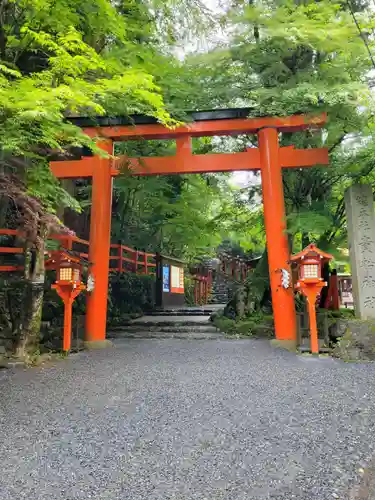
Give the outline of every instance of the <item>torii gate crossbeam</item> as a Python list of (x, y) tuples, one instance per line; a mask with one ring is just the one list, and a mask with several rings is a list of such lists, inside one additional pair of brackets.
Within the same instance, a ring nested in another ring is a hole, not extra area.
[[(282, 178), (282, 168), (297, 168), (328, 164), (328, 151), (324, 149), (297, 150), (292, 147), (279, 147), (279, 132), (293, 132), (313, 127), (322, 127), (326, 121), (326, 115), (313, 116), (295, 115), (288, 117), (243, 118), (237, 116), (239, 109), (196, 113), (194, 122), (171, 130), (147, 117), (138, 117), (133, 125), (107, 123), (105, 118), (101, 127), (99, 117), (97, 126), (86, 126), (87, 118), (77, 122), (85, 133), (98, 139), (100, 147), (112, 155), (114, 141), (138, 139), (176, 139), (176, 155), (168, 157), (138, 158), (104, 158), (99, 156), (85, 157), (80, 160), (50, 162), (52, 171), (58, 178), (92, 177), (92, 199), (89, 258), (93, 265), (92, 270), (95, 280), (95, 288), (87, 302), (86, 341), (96, 345), (105, 342), (108, 286), (112, 189), (112, 177), (117, 175), (123, 165), (127, 165), (132, 175), (150, 175), (196, 173), (245, 170), (261, 170), (266, 235), (276, 338), (280, 342), (294, 345), (296, 341), (296, 328), (293, 290), (281, 287), (281, 269), (290, 270)], [(240, 134), (258, 134), (258, 148), (251, 148), (242, 153), (196, 155), (192, 154), (191, 137)]]

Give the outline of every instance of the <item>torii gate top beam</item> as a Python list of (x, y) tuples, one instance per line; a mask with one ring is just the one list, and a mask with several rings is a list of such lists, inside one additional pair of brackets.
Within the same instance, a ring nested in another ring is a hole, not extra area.
[[(97, 137), (108, 142), (102, 142), (102, 146), (109, 154), (113, 152), (112, 141), (143, 139), (176, 139), (177, 148), (176, 155), (165, 157), (131, 158), (123, 157), (114, 159), (111, 164), (111, 173), (114, 177), (119, 174), (123, 166), (127, 165), (134, 175), (150, 175), (184, 173), (220, 172), (239, 170), (257, 170), (261, 168), (258, 148), (251, 148), (244, 152), (204, 155), (194, 155), (192, 151), (191, 137), (226, 135), (253, 134), (264, 128), (272, 128), (284, 132), (291, 132), (324, 125), (326, 121), (326, 114), (314, 115), (295, 115), (284, 117), (272, 117), (246, 118), (249, 109), (236, 109), (193, 113), (191, 117), (197, 121), (172, 129), (156, 122), (155, 118), (135, 115), (132, 119), (99, 117), (94, 120), (87, 118), (71, 118), (74, 124), (82, 127), (84, 132), (91, 137)], [(300, 150), (284, 146), (280, 151), (280, 166), (284, 168), (309, 167), (318, 164), (328, 164), (328, 151), (323, 148)], [(51, 162), (51, 169), (56, 176), (62, 178), (91, 177), (95, 168), (95, 160), (91, 157), (83, 157), (82, 160), (60, 161)]]
[(84, 132), (91, 137), (100, 137), (119, 141), (136, 139), (140, 137), (147, 139), (172, 139), (187, 135), (193, 137), (249, 134), (253, 134), (266, 127), (276, 128), (281, 132), (293, 132), (313, 127), (322, 127), (326, 121), (326, 114), (314, 115), (295, 115), (283, 117), (268, 117), (246, 118), (246, 114), (250, 110), (243, 109), (241, 110), (223, 110), (193, 113), (191, 116), (194, 121), (175, 128), (170, 128), (158, 123), (153, 117), (135, 116), (131, 119), (98, 117), (94, 120), (86, 118), (73, 118), (71, 122), (82, 127)]

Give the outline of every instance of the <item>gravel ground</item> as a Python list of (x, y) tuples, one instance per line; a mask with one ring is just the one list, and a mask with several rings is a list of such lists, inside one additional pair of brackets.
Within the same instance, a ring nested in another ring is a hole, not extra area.
[(176, 500), (341, 499), (357, 498), (353, 488), (367, 473), (367, 465), (375, 454), (375, 364), (345, 364), (328, 358), (316, 359), (271, 349), (264, 341), (241, 340), (237, 341), (124, 340), (113, 349), (76, 355), (51, 367), (0, 373), (2, 404), (0, 410), (0, 500), (30, 500), (81, 499)]

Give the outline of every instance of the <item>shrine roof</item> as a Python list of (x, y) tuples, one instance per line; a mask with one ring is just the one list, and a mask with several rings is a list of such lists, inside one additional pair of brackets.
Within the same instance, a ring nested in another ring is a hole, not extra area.
[(307, 257), (311, 255), (319, 255), (322, 259), (329, 260), (333, 259), (332, 255), (323, 251), (318, 248), (314, 244), (310, 244), (300, 252), (291, 257), (290, 261), (293, 262), (297, 261), (305, 257)]

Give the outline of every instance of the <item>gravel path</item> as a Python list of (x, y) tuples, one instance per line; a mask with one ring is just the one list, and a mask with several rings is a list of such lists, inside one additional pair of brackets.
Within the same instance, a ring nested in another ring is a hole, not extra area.
[(53, 500), (58, 499), (133, 500), (254, 500), (267, 499), (342, 500), (356, 498), (352, 486), (359, 482), (375, 452), (375, 364), (346, 364), (330, 359), (314, 359), (272, 349), (262, 341), (241, 340), (237, 341), (131, 340), (121, 342), (113, 349), (74, 356), (51, 367), (0, 373), (1, 394), (0, 423), (0, 500)]

